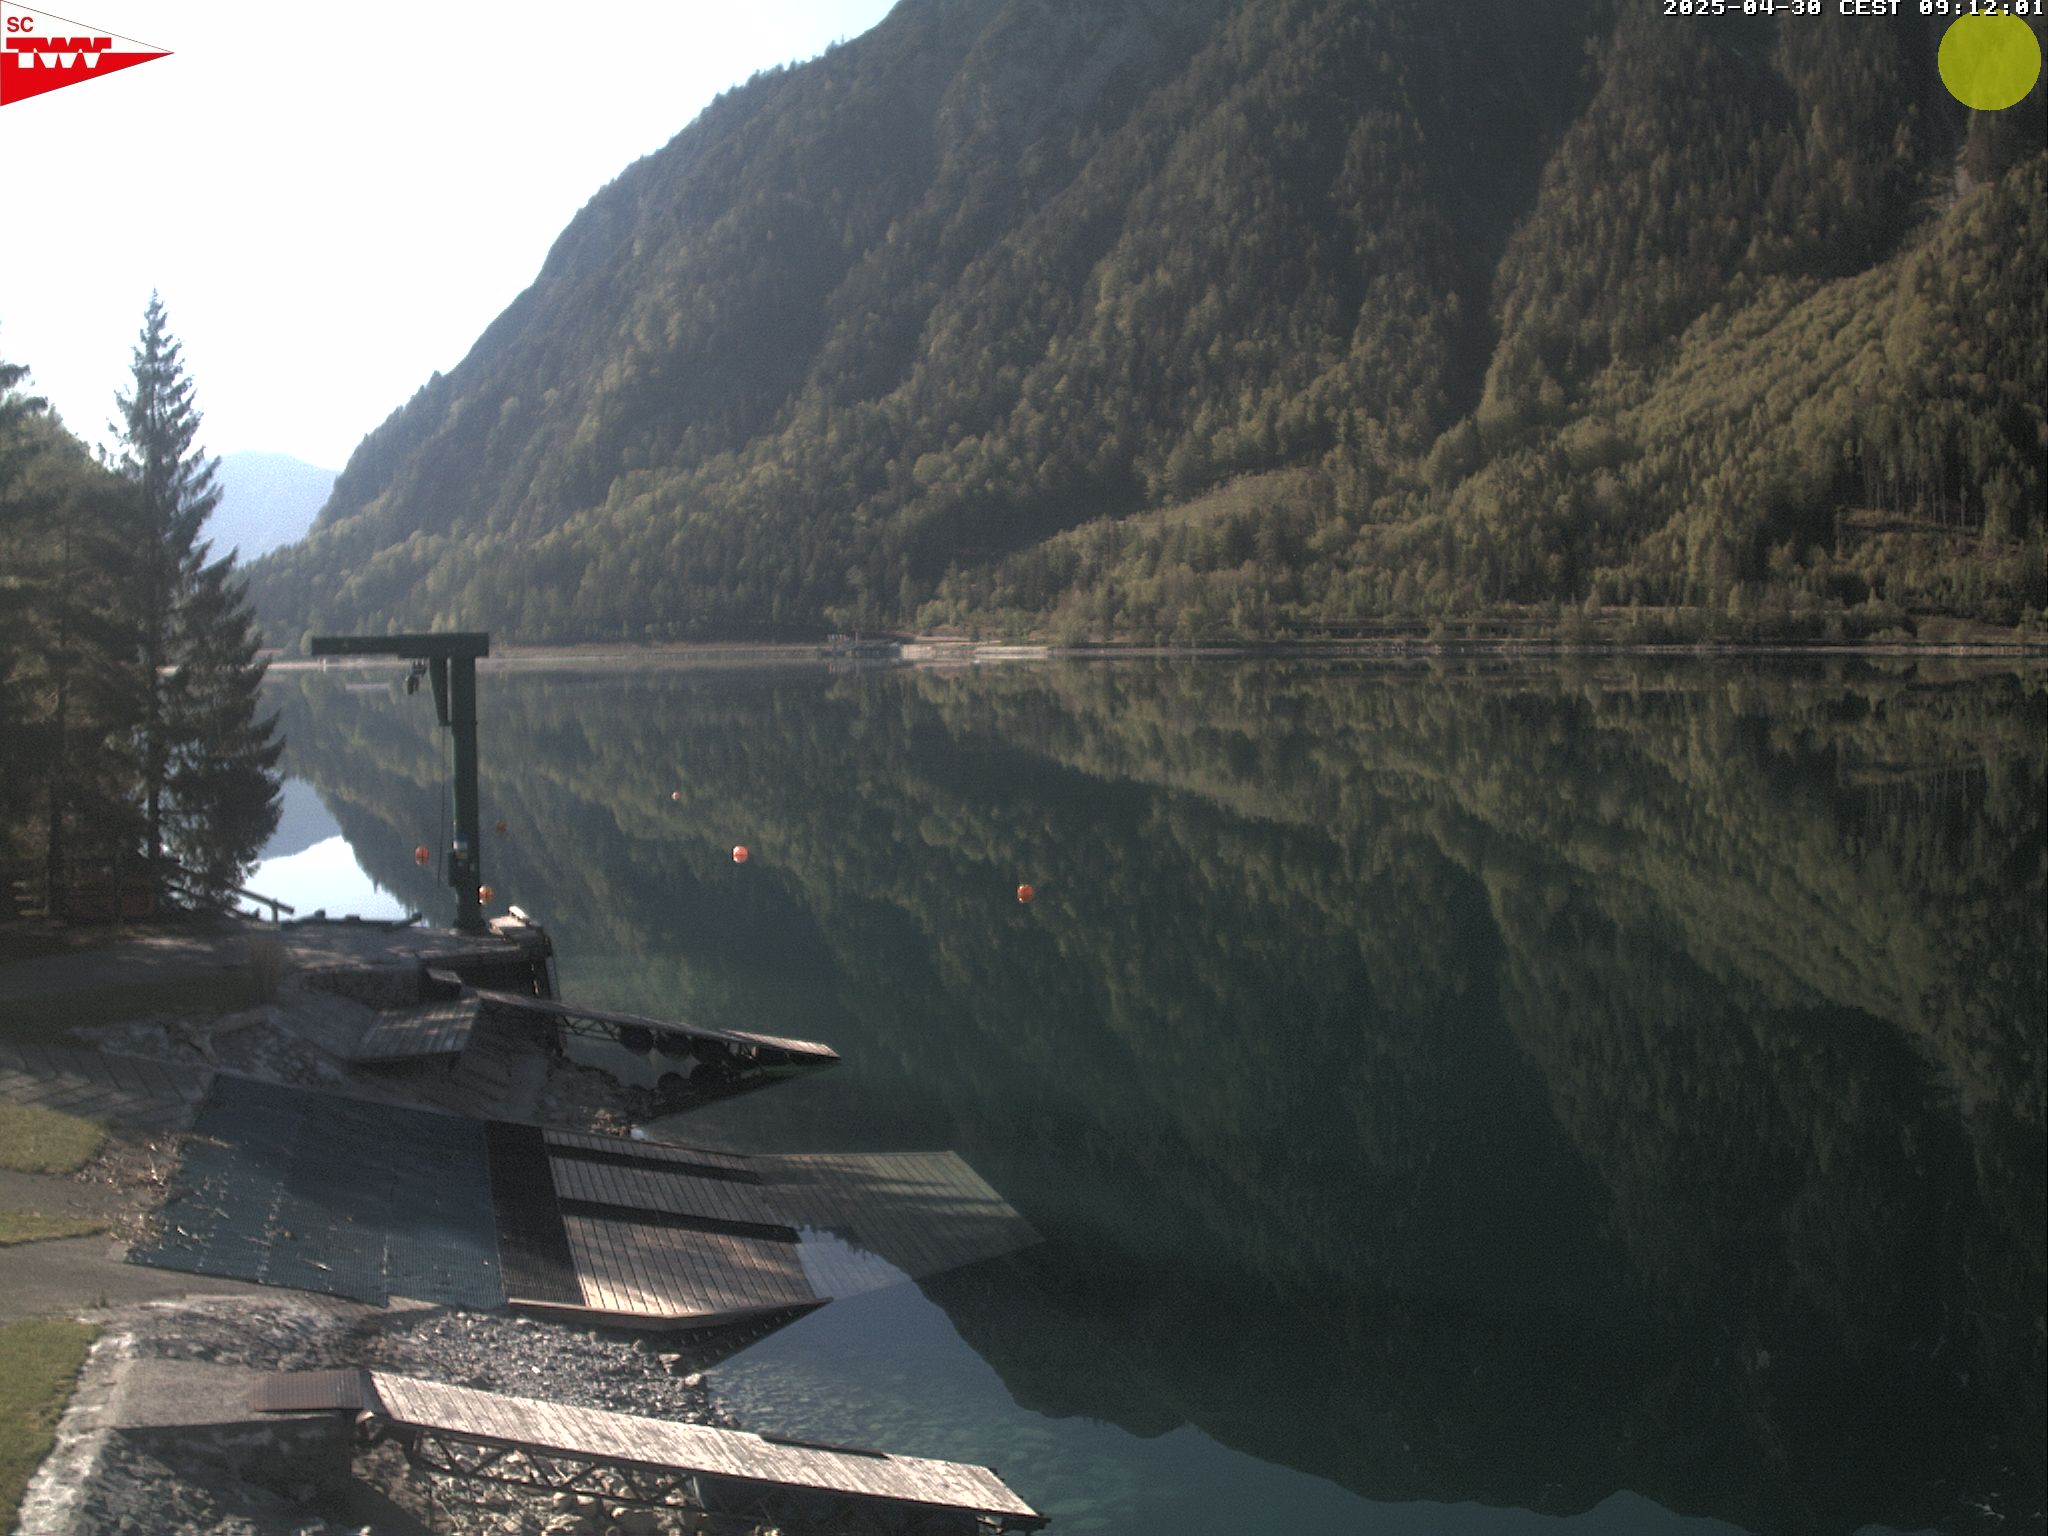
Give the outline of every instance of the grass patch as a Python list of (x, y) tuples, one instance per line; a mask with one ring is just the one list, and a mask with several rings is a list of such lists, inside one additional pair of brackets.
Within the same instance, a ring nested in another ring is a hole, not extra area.
[(11, 1530), (29, 1479), (51, 1447), (56, 1426), (98, 1329), (69, 1319), (47, 1319), (0, 1326), (0, 1530)]
[(63, 1216), (51, 1216), (36, 1212), (0, 1212), (0, 1247), (50, 1240), (91, 1235), (107, 1230), (106, 1223), (97, 1219)]
[(0, 1033), (14, 1040), (61, 1042), (72, 1028), (121, 1023), (156, 1014), (209, 1018), (246, 1009), (264, 1000), (248, 973), (221, 971), (39, 994), (8, 1003)]
[(0, 1168), (29, 1173), (67, 1174), (78, 1170), (99, 1151), (106, 1139), (105, 1129), (94, 1121), (33, 1106), (0, 1104)]

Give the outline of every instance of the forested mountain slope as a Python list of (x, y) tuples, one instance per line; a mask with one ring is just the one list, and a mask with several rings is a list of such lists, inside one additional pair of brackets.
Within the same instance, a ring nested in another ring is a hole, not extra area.
[(833, 625), (960, 624), (1078, 636), (1270, 634), (1483, 611), (1657, 614), (1659, 624), (1846, 634), (1959, 617), (2014, 625), (2041, 610), (2048, 199), (2042, 88), (2004, 114), (1964, 112), (1936, 76), (1937, 17), (1682, 18), (1593, 0), (904, 0), (880, 27), (809, 64), (756, 77), (598, 194), (563, 234), (540, 274), (449, 376), (437, 376), (357, 449), (313, 535), (254, 573), (269, 632), (456, 623), (529, 641), (814, 632)]

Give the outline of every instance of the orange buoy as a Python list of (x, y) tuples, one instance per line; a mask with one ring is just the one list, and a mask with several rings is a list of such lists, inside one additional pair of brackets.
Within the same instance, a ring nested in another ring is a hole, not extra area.
[(1036, 894), (1035, 889), (1029, 882), (1017, 886), (1016, 895), (1019, 904), (1029, 904), (1034, 900)]
[(501, 835), (508, 833), (508, 825), (505, 820), (500, 819), (495, 822), (495, 831)]
[(736, 845), (732, 851), (733, 862), (737, 864), (745, 864), (750, 857), (748, 848), (744, 845)]
[(494, 889), (487, 885), (481, 885), (478, 890), (478, 897), (481, 904), (488, 905), (494, 900)]
[(424, 845), (418, 845), (413, 852), (417, 864), (424, 866), (430, 862), (431, 856), (430, 850)]

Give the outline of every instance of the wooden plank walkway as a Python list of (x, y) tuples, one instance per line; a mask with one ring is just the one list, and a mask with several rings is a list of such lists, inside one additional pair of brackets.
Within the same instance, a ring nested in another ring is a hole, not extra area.
[[(256, 1413), (371, 1413), (420, 1466), (459, 1476), (480, 1476), (544, 1491), (604, 1486), (587, 1478), (563, 1477), (564, 1466), (631, 1476), (639, 1501), (657, 1508), (694, 1509), (756, 1523), (789, 1521), (881, 1531), (903, 1529), (1014, 1533), (1040, 1530), (1049, 1523), (987, 1467), (696, 1425), (499, 1394), (370, 1369), (276, 1373), (251, 1384), (247, 1402)], [(490, 1459), (505, 1449), (520, 1453), (518, 1462)], [(538, 1461), (548, 1466), (539, 1476), (520, 1476)], [(448, 1454), (452, 1444), (470, 1447), (469, 1457)]]
[(948, 1153), (815, 1155), (747, 1158), (705, 1149), (550, 1131), (545, 1135), (551, 1188), (585, 1310), (623, 1323), (708, 1325), (862, 1293), (1006, 1254), (1039, 1241), (1037, 1232), (956, 1154)]
[(742, 1181), (700, 1178), (678, 1166), (639, 1168), (556, 1156), (550, 1163), (557, 1199), (703, 1220), (763, 1230), (759, 1235), (780, 1235), (784, 1241), (795, 1241), (797, 1235), (779, 1209), (761, 1196), (758, 1185)]
[(724, 1169), (755, 1183), (759, 1180), (747, 1157), (675, 1143), (628, 1139), (549, 1129), (546, 1134), (547, 1145), (572, 1155), (579, 1150), (609, 1156), (626, 1155), (636, 1162), (681, 1164), (703, 1169)]
[(471, 997), (379, 1011), (350, 1054), (352, 1060), (363, 1064), (411, 1062), (432, 1058), (460, 1056), (467, 1047), (479, 1012), (478, 1000)]
[(349, 1411), (367, 1407), (401, 1430), (608, 1467), (638, 1469), (694, 1482), (706, 1508), (754, 1504), (777, 1490), (875, 1505), (960, 1512), (1003, 1532), (1034, 1531), (1049, 1523), (987, 1467), (844, 1447), (825, 1447), (728, 1430), (498, 1394), (374, 1370), (355, 1373), (320, 1372), (278, 1376), (252, 1396), (264, 1411)]
[(678, 1036), (722, 1044), (742, 1052), (771, 1054), (793, 1061), (826, 1063), (839, 1061), (838, 1053), (822, 1043), (673, 1021), (662, 1021), (627, 1012), (600, 1009), (558, 1000), (480, 989), (478, 995), (488, 1007), (542, 1016), (558, 1020), (588, 1022), (615, 1031), (620, 1028), (643, 1029), (658, 1035)]
[(678, 1322), (707, 1326), (778, 1311), (815, 1306), (821, 1299), (806, 1280), (795, 1242), (669, 1227), (563, 1211), (562, 1221), (587, 1308), (627, 1320)]

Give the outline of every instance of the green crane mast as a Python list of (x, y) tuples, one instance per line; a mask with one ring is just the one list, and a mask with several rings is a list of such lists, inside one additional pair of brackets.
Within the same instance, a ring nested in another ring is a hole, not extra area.
[(489, 636), (486, 631), (376, 636), (313, 636), (310, 643), (311, 656), (392, 656), (424, 663), (429, 671), (439, 724), (451, 731), (453, 750), (454, 839), (447, 858), (447, 878), (457, 897), (456, 931), (473, 934), (487, 932), (479, 891), (482, 883), (481, 844), (479, 821), (476, 698), (476, 659), (489, 654)]

